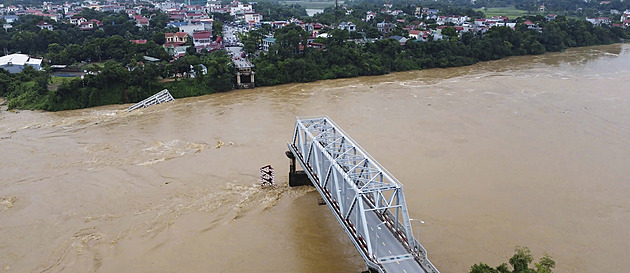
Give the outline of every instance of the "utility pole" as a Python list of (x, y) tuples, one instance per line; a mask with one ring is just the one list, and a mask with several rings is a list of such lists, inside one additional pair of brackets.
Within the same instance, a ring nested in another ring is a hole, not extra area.
[(338, 0), (335, 0), (335, 20), (333, 28), (334, 26), (335, 30), (338, 26)]

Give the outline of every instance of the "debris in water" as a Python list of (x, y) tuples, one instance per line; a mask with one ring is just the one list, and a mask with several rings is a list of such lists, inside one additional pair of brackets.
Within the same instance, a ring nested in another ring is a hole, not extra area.
[(225, 143), (220, 140), (217, 140), (217, 145), (214, 147), (218, 149), (225, 145)]
[(11, 197), (9, 198), (1, 198), (0, 204), (1, 204), (5, 207), (1, 210), (9, 209), (12, 208), (14, 204), (17, 199), (16, 197)]
[(274, 179), (274, 170), (272, 166), (271, 165), (267, 165), (260, 168), (261, 178), (261, 187), (270, 186), (274, 189), (276, 187)]
[(158, 104), (166, 102), (174, 101), (174, 99), (167, 89), (165, 89), (161, 91), (144, 100), (133, 105), (127, 109), (127, 112), (129, 112), (139, 108), (145, 108), (149, 106)]

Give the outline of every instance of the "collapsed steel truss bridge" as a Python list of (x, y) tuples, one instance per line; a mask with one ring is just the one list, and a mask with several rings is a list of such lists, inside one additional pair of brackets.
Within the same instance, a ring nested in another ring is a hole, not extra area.
[[(290, 152), (289, 156), (297, 160), (310, 180), (325, 201), (364, 259), (369, 270), (375, 272), (417, 272), (440, 273), (428, 260), (426, 251), (413, 235), (412, 228), (401, 184), (331, 120), (327, 117), (317, 118), (297, 118), (292, 141), (288, 145)], [(295, 172), (293, 164), (291, 170)]]

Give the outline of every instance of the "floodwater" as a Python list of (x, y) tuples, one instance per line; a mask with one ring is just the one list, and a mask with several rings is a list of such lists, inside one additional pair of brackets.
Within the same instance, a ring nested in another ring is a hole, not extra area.
[[(528, 246), (537, 259), (547, 251), (558, 264), (556, 272), (628, 272), (630, 259), (630, 45), (615, 45), (574, 49), (561, 53), (510, 58), (466, 67), (398, 73), (387, 75), (242, 90), (185, 99), (127, 113), (125, 104), (53, 113), (26, 111), (0, 111), (0, 272), (359, 272), (365, 268), (362, 259), (327, 207), (317, 205), (317, 192), (308, 187), (292, 188), (287, 187), (288, 159), (283, 155), (297, 116), (328, 115), (403, 183), (410, 217), (424, 220), (419, 236), (433, 263), (443, 272), (466, 272), (473, 263), (484, 262), (494, 266), (508, 260), (515, 246)], [(261, 189), (258, 185), (259, 167), (271, 163), (276, 169), (277, 189)]]

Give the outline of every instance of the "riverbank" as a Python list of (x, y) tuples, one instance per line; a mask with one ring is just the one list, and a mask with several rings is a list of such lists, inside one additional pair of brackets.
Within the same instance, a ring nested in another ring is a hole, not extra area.
[[(309, 34), (299, 26), (291, 24), (276, 31), (277, 41), (270, 51), (254, 59), (256, 86), (276, 86), (280, 84), (386, 74), (394, 72), (465, 66), (484, 61), (496, 60), (511, 56), (536, 55), (548, 52), (557, 52), (570, 48), (618, 42), (630, 35), (629, 30), (595, 26), (583, 20), (566, 19), (562, 17), (554, 20), (535, 22), (546, 31), (538, 32), (520, 23), (514, 29), (507, 27), (492, 27), (482, 36), (468, 32), (461, 35), (430, 42), (408, 41), (403, 45), (395, 39), (382, 39), (372, 43), (360, 44), (348, 40), (348, 32), (340, 30), (332, 30), (326, 41), (326, 50), (320, 50), (306, 47), (299, 50), (302, 45), (289, 41), (297, 41)], [(11, 76), (16, 80), (23, 82), (7, 95), (9, 108), (28, 109), (40, 109), (53, 111), (83, 108), (109, 104), (137, 102), (165, 88), (169, 89), (175, 98), (196, 96), (234, 89), (236, 73), (229, 56), (221, 52), (215, 52), (201, 57), (191, 56), (179, 65), (187, 68), (204, 64), (211, 73), (190, 79), (168, 83), (155, 82), (161, 69), (152, 63), (131, 70), (114, 62), (107, 62), (97, 75), (87, 75), (84, 80), (78, 79), (62, 82), (57, 90), (48, 91), (47, 85), (50, 80), (47, 74), (29, 72), (33, 77), (23, 77)], [(574, 31), (581, 28), (585, 31)]]

